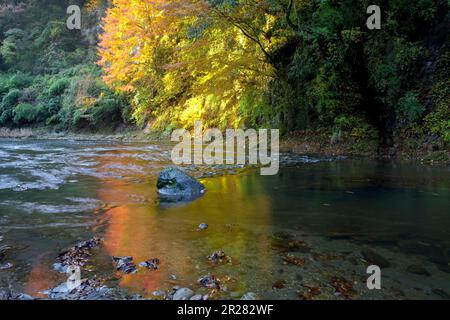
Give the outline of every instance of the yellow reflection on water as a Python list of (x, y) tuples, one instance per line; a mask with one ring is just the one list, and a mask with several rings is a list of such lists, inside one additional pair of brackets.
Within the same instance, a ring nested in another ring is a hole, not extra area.
[[(135, 264), (156, 257), (161, 260), (160, 270), (152, 271), (140, 268), (137, 274), (121, 275), (120, 286), (132, 289), (144, 294), (148, 294), (155, 290), (170, 288), (173, 284), (195, 286), (198, 278), (210, 272), (223, 279), (230, 277), (232, 279), (228, 285), (245, 289), (259, 277), (263, 278), (272, 271), (273, 265), (267, 238), (270, 231), (271, 217), (271, 200), (253, 175), (217, 177), (203, 181), (208, 189), (204, 197), (188, 204), (172, 206), (163, 206), (158, 204), (155, 185), (157, 181), (151, 181), (146, 184), (127, 184), (117, 180), (106, 181), (98, 191), (98, 197), (106, 203), (119, 202), (119, 206), (108, 212), (109, 222), (104, 236), (106, 252), (111, 256), (133, 256)], [(206, 258), (209, 254), (222, 248), (232, 259), (232, 264), (221, 266), (212, 266)], [(205, 231), (198, 231), (197, 226), (201, 223), (207, 223), (210, 227)], [(129, 199), (148, 199), (144, 202), (134, 202)], [(170, 275), (176, 275), (177, 281), (169, 281)], [(254, 270), (247, 270), (252, 266), (259, 266)]]

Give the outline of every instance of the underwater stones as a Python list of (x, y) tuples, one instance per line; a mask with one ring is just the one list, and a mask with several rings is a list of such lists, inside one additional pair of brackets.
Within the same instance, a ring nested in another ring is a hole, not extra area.
[(180, 169), (176, 167), (168, 167), (163, 170), (160, 174), (158, 178), (157, 185), (158, 193), (163, 200), (172, 201), (188, 201), (193, 200), (203, 195), (205, 191), (205, 186), (191, 176), (184, 172)]
[(450, 273), (450, 258), (448, 254), (445, 249), (441, 246), (422, 241), (403, 241), (399, 243), (400, 247), (407, 252), (413, 254), (419, 254), (427, 257), (430, 262), (434, 263), (439, 270), (443, 272)]
[(0, 300), (34, 300), (34, 298), (28, 295), (23, 293), (19, 293), (13, 292), (10, 290), (0, 290)]
[(6, 270), (10, 269), (14, 267), (14, 265), (10, 263), (7, 263), (0, 265), (0, 271)]
[(450, 294), (445, 291), (441, 289), (435, 289), (437, 288), (433, 289), (432, 288), (432, 293), (434, 293), (434, 294), (439, 296), (441, 298), (446, 300), (450, 300)]
[(160, 262), (161, 261), (157, 258), (153, 258), (146, 261), (140, 263), (139, 265), (142, 267), (149, 268), (147, 269), (153, 270), (157, 270)]
[(386, 268), (390, 267), (390, 263), (382, 256), (374, 251), (369, 249), (368, 249), (361, 252), (362, 255), (367, 262), (373, 265), (375, 265), (381, 268)]
[(242, 296), (240, 300), (257, 300), (257, 296), (256, 294), (252, 292), (247, 292), (249, 293), (246, 293)]
[(7, 250), (8, 252), (11, 248), (11, 247), (4, 245), (5, 246), (0, 246), (0, 260), (4, 258), (6, 256)]
[(199, 231), (203, 231), (207, 229), (208, 228), (208, 224), (204, 223), (200, 223), (202, 224), (199, 224), (198, 229)]
[(210, 275), (205, 276), (201, 277), (198, 279), (198, 283), (203, 287), (209, 288), (212, 289), (220, 289), (220, 282), (215, 276), (210, 274)]
[(206, 258), (214, 264), (218, 264), (223, 262), (227, 262), (230, 263), (231, 261), (231, 257), (227, 256), (223, 250), (219, 250), (214, 252)]
[(419, 265), (411, 265), (406, 268), (406, 270), (407, 272), (418, 275), (425, 276), (431, 276), (430, 272), (423, 267)]
[(92, 279), (83, 280), (79, 286), (75, 288), (69, 288), (65, 282), (54, 288), (42, 292), (40, 293), (48, 295), (48, 299), (63, 300), (108, 300), (112, 299), (123, 298), (124, 297), (117, 297), (113, 296), (114, 293), (112, 289), (102, 285), (98, 280)]
[(136, 266), (133, 262), (133, 258), (129, 256), (127, 257), (114, 257), (112, 258), (113, 260), (116, 264), (116, 269), (123, 272), (127, 274), (132, 274), (137, 272), (137, 270)]
[(193, 295), (194, 297), (194, 291), (188, 288), (181, 288), (177, 290), (176, 291), (173, 295), (173, 300), (189, 300)]

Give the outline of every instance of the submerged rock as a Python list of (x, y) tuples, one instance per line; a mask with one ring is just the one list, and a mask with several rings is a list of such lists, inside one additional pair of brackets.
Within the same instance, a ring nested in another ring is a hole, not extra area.
[(208, 228), (208, 224), (204, 223), (202, 223), (198, 226), (198, 230), (203, 231), (207, 229)]
[(7, 250), (8, 252), (11, 248), (11, 247), (4, 245), (5, 246), (0, 246), (0, 260), (4, 258), (6, 256)]
[(176, 290), (176, 291), (173, 295), (172, 299), (175, 300), (189, 300), (193, 295), (194, 297), (194, 291), (188, 288), (183, 288)]
[(257, 300), (257, 296), (256, 294), (252, 292), (247, 292), (249, 293), (246, 293), (242, 296), (240, 300)]
[(430, 272), (423, 267), (419, 265), (411, 265), (406, 268), (406, 270), (407, 272), (418, 275), (427, 276), (431, 276)]
[(149, 268), (147, 269), (153, 270), (157, 270), (160, 262), (161, 261), (157, 258), (153, 258), (147, 261), (141, 262), (139, 265), (142, 267)]
[(204, 276), (198, 279), (198, 282), (201, 286), (212, 289), (220, 289), (220, 281), (213, 275), (206, 275), (208, 276)]
[(101, 284), (98, 280), (92, 279), (93, 280), (87, 279), (89, 280), (83, 280), (79, 286), (75, 288), (69, 288), (66, 282), (62, 283), (58, 286), (49, 290), (40, 293), (47, 294), (49, 299), (62, 300), (105, 300), (124, 299), (125, 297), (119, 292), (105, 286)]
[(215, 264), (218, 264), (224, 262), (230, 263), (231, 261), (231, 257), (227, 256), (223, 250), (219, 250), (217, 251), (216, 251), (207, 257), (209, 261), (210, 261)]
[(34, 298), (29, 295), (23, 293), (19, 293), (13, 292), (9, 290), (0, 290), (0, 301), (3, 300), (34, 300)]
[(131, 257), (113, 257), (113, 260), (116, 264), (116, 269), (123, 272), (127, 274), (134, 273), (138, 272), (137, 271), (136, 265), (133, 262), (133, 258)]
[(390, 267), (390, 263), (382, 256), (374, 251), (373, 251), (369, 249), (361, 252), (361, 253), (365, 260), (371, 264), (375, 265), (381, 268), (385, 268)]
[(445, 291), (441, 289), (432, 289), (432, 293), (436, 294), (437, 295), (441, 298), (446, 300), (450, 300), (450, 294)]
[(14, 265), (10, 263), (6, 263), (1, 265), (0, 266), (0, 271), (2, 270), (6, 270), (10, 269), (14, 267)]
[(180, 169), (176, 167), (168, 167), (161, 172), (158, 179), (157, 183), (157, 187), (159, 195), (165, 200), (174, 201), (186, 201), (193, 200), (203, 195), (205, 191), (205, 186), (191, 176), (184, 172)]

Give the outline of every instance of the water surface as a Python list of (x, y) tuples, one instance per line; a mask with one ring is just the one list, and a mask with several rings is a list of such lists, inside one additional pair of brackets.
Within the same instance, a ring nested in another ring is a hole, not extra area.
[[(277, 176), (262, 177), (257, 170), (236, 170), (232, 168), (185, 168), (207, 185), (207, 192), (204, 197), (188, 204), (171, 206), (161, 204), (156, 194), (156, 178), (161, 169), (170, 164), (170, 146), (163, 143), (131, 143), (75, 141), (13, 141), (1, 140), (0, 145), (0, 235), (4, 238), (0, 244), (12, 247), (0, 263), (13, 262), (14, 268), (0, 271), (0, 288), (11, 288), (42, 298), (40, 291), (56, 286), (65, 278), (51, 268), (58, 253), (80, 241), (99, 236), (104, 239), (103, 244), (95, 253), (83, 277), (103, 277), (109, 286), (116, 286), (151, 299), (155, 290), (169, 290), (174, 286), (186, 286), (207, 294), (207, 289), (198, 289), (197, 278), (212, 273), (221, 280), (224, 290), (210, 293), (212, 298), (231, 298), (252, 290), (262, 298), (279, 299), (304, 299), (312, 288), (320, 288), (314, 299), (426, 298), (450, 298), (450, 173), (448, 167), (436, 167), (362, 159), (330, 159), (292, 155), (283, 157), (285, 165)], [(365, 286), (367, 262), (363, 254), (374, 251), (390, 263), (382, 272), (382, 290), (371, 291)], [(158, 271), (140, 269), (136, 274), (124, 275), (115, 271), (110, 256), (133, 256), (135, 263), (157, 257), (162, 261)], [(231, 263), (211, 264), (206, 257), (220, 248), (231, 258)], [(342, 296), (333, 285), (337, 276), (354, 286), (350, 296)], [(286, 254), (303, 260), (302, 265), (289, 264), (285, 260)], [(209, 229), (198, 231), (199, 223), (208, 223)], [(304, 244), (303, 248), (288, 248), (292, 242)], [(417, 274), (418, 267), (430, 274)]]

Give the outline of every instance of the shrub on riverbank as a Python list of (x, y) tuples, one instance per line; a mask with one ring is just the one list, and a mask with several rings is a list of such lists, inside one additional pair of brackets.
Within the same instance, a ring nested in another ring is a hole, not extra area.
[(80, 65), (53, 75), (38, 75), (34, 77), (20, 73), (0, 76), (0, 125), (12, 128), (25, 125), (40, 126), (52, 126), (58, 129), (67, 130), (92, 129), (111, 129), (123, 123), (128, 122), (130, 116), (127, 110), (127, 101), (120, 95), (112, 92), (101, 80), (98, 68), (93, 65)]

